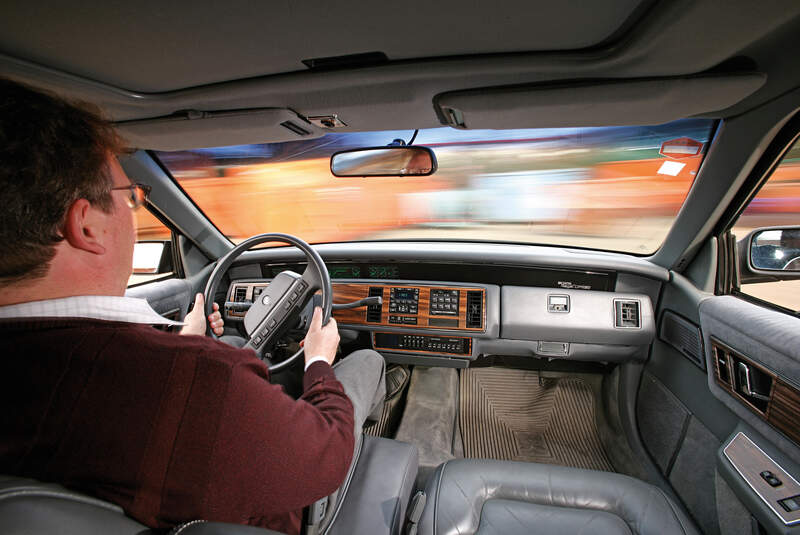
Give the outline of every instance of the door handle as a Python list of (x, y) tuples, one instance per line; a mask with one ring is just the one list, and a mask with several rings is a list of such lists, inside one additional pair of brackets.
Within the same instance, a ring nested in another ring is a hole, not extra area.
[(765, 401), (769, 401), (769, 396), (760, 393), (754, 390), (752, 386), (750, 366), (743, 362), (738, 363), (739, 380), (741, 389), (744, 394), (755, 399)]

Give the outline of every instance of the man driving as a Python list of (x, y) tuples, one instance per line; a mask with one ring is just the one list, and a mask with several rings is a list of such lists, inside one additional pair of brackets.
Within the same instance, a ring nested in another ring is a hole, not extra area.
[(178, 335), (153, 328), (174, 323), (158, 315), (144, 300), (125, 297), (136, 234), (133, 212), (147, 201), (147, 188), (131, 183), (117, 160), (124, 146), (111, 125), (90, 109), (8, 80), (0, 79), (0, 235), (6, 251), (0, 258), (0, 394), (6, 414), (0, 434), (0, 473), (59, 483), (121, 505), (129, 516), (153, 528), (165, 528), (196, 519), (257, 525), (288, 533), (300, 533), (302, 508), (334, 492), (346, 478), (364, 419), (379, 410), (383, 399), (383, 359), (373, 351), (356, 351), (332, 368), (339, 341), (335, 319), (322, 327), (320, 309), (316, 308), (306, 338), (302, 395), (296, 401), (270, 382), (267, 367), (252, 351), (235, 348), (204, 336), (207, 320), (217, 334), (223, 333), (219, 307), (206, 319), (203, 298), (199, 293)]

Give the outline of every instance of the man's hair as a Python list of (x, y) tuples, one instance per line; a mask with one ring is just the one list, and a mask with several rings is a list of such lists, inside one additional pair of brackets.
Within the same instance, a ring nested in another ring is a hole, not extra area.
[(0, 259), (0, 286), (21, 280), (45, 276), (55, 252), (55, 244), (64, 239), (61, 232), (68, 208), (77, 200), (83, 198), (107, 213), (113, 210), (111, 190), (113, 181), (107, 163), (108, 156), (122, 153), (123, 143), (110, 122), (102, 117), (98, 111), (85, 103), (69, 102), (54, 95), (0, 77), (0, 244), (4, 245)]

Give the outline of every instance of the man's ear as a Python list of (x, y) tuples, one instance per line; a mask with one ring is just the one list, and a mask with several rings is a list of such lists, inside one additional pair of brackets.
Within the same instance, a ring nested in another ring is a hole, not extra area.
[(67, 242), (74, 248), (95, 254), (104, 254), (106, 250), (102, 243), (102, 221), (97, 209), (95, 209), (87, 199), (79, 199), (73, 203), (67, 211), (64, 228), (64, 236)]

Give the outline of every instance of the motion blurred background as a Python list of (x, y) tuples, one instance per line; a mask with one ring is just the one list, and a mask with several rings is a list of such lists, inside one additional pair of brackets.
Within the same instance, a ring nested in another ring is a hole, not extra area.
[[(261, 232), (282, 232), (297, 235), (311, 243), (385, 239), (420, 239), (473, 240), (566, 245), (651, 255), (660, 247), (698, 173), (716, 125), (711, 120), (691, 119), (655, 126), (511, 130), (460, 130), (441, 128), (420, 131), (415, 143), (434, 149), (440, 169), (431, 177), (337, 178), (330, 173), (330, 156), (339, 150), (386, 145), (397, 139), (410, 139), (412, 131), (329, 134), (313, 140), (155, 153), (193, 200), (234, 243)], [(755, 227), (800, 223), (800, 147), (795, 146), (734, 228), (739, 239)], [(169, 231), (145, 211), (139, 211), (139, 240), (169, 238)]]

